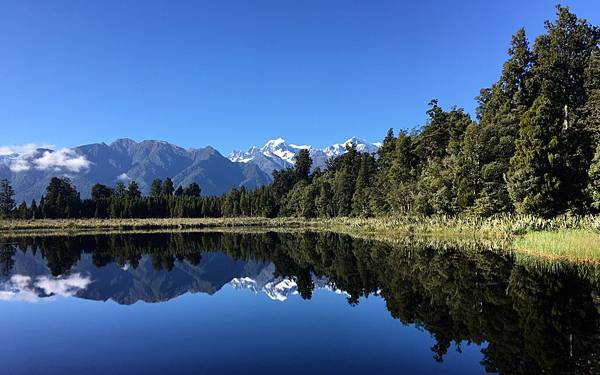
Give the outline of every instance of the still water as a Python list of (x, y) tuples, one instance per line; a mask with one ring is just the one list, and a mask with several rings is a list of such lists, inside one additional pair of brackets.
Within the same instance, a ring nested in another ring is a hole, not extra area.
[(155, 233), (143, 234), (4, 239), (0, 245), (0, 373), (5, 374), (199, 374), (232, 373), (281, 374), (415, 373), (474, 374), (600, 373), (600, 272), (593, 268), (558, 265), (543, 265), (473, 246), (465, 248), (408, 239), (393, 245), (328, 233), (236, 233)]

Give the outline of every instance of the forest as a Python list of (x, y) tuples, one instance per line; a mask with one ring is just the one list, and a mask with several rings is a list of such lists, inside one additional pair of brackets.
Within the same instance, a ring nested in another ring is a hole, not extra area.
[(530, 45), (524, 29), (518, 30), (512, 40), (498, 81), (479, 92), (475, 120), (461, 108), (443, 109), (435, 99), (429, 103), (428, 120), (422, 127), (412, 130), (388, 131), (377, 154), (360, 153), (350, 145), (345, 154), (329, 161), (326, 168), (313, 170), (309, 151), (303, 150), (297, 156), (294, 168), (273, 172), (273, 183), (251, 191), (235, 187), (222, 196), (202, 196), (198, 184), (175, 187), (170, 179), (155, 180), (148, 196), (142, 195), (135, 181), (110, 187), (98, 184), (93, 187), (89, 199), (81, 199), (80, 194), (67, 178), (52, 178), (41, 201), (16, 204), (10, 183), (5, 180), (0, 183), (0, 217), (25, 219), (44, 218), (111, 218), (226, 217), (241, 216), (325, 218), (344, 216), (368, 217), (395, 214), (488, 216), (513, 213), (549, 217), (564, 214), (596, 214), (600, 208), (600, 29), (575, 15), (566, 7), (557, 6), (556, 19), (545, 23), (545, 32)]

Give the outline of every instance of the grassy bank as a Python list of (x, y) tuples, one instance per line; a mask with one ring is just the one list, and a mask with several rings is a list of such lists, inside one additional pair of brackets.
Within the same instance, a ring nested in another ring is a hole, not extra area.
[(428, 240), (442, 245), (446, 242), (466, 246), (473, 243), (493, 249), (513, 251), (523, 255), (557, 261), (600, 264), (600, 217), (590, 216), (581, 217), (571, 216), (563, 216), (552, 219), (544, 219), (527, 216), (508, 216), (488, 218), (424, 217), (395, 216), (374, 218), (343, 218), (307, 220), (298, 218), (205, 218), (183, 219), (89, 219), (67, 220), (22, 220), (0, 221), (0, 236), (93, 233), (104, 233), (122, 231), (145, 231), (230, 230), (321, 230), (338, 232), (356, 236), (393, 242), (411, 237)]
[(49, 219), (35, 220), (8, 220), (0, 221), (0, 235), (19, 233), (33, 233), (59, 231), (66, 231), (109, 230), (138, 230), (153, 229), (157, 230), (182, 229), (189, 229), (243, 227), (295, 227), (304, 226), (308, 223), (303, 219), (285, 218), (277, 218), (273, 219), (261, 218), (174, 218), (172, 219), (61, 219), (53, 220)]

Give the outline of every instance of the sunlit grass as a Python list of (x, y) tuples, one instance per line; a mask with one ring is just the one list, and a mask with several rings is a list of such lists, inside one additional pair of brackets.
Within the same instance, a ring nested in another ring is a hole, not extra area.
[(544, 219), (530, 216), (507, 215), (488, 218), (436, 216), (432, 217), (416, 216), (391, 216), (372, 218), (354, 218), (308, 219), (284, 217), (274, 219), (254, 217), (217, 218), (119, 219), (27, 220), (0, 220), (0, 236), (67, 234), (129, 231), (159, 231), (214, 230), (221, 228), (244, 230), (307, 230), (330, 231), (390, 242), (407, 241), (426, 241), (441, 246), (460, 245), (469, 248), (486, 248), (493, 250), (515, 252), (525, 258), (537, 259), (546, 262), (550, 261), (595, 264), (600, 264), (600, 216), (561, 216), (551, 219)]
[(56, 231), (67, 232), (98, 230), (120, 230), (125, 231), (159, 229), (171, 229), (175, 230), (209, 228), (256, 227), (301, 227), (309, 224), (304, 220), (291, 218), (279, 218), (271, 219), (256, 217), (240, 217), (238, 218), (174, 218), (126, 219), (68, 219), (14, 220), (0, 220), (0, 235), (13, 234), (18, 232), (41, 233)]
[(555, 261), (568, 261), (600, 264), (600, 234), (591, 230), (575, 229), (566, 230), (550, 231), (528, 232), (522, 235), (516, 236), (513, 243), (513, 247), (516, 252)]

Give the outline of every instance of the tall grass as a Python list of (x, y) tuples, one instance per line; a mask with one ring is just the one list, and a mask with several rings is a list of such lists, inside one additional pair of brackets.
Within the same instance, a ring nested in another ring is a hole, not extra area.
[(516, 252), (526, 257), (532, 257), (546, 261), (562, 261), (578, 263), (600, 264), (600, 216), (583, 216), (565, 215), (550, 219), (546, 219), (524, 215), (504, 215), (487, 218), (474, 217), (426, 216), (391, 216), (372, 218), (350, 218), (346, 217), (327, 219), (276, 218), (272, 219), (243, 217), (233, 218), (134, 219), (85, 219), (63, 220), (16, 220), (0, 221), (0, 235), (65, 233), (109, 231), (174, 230), (230, 228), (294, 229), (332, 231), (391, 242), (407, 238), (426, 238), (439, 244), (473, 244), (479, 248), (483, 245), (490, 249)]

